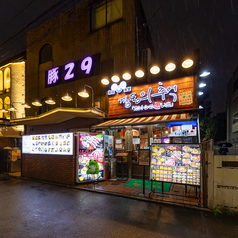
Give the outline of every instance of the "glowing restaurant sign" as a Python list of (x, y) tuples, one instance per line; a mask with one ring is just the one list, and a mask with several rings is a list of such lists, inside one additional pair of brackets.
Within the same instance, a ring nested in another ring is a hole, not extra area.
[[(98, 74), (99, 70), (100, 54), (96, 54), (98, 55), (88, 56), (86, 57), (77, 61), (68, 63), (62, 66), (55, 67), (50, 69), (46, 71), (45, 80), (45, 86), (48, 87), (57, 85), (60, 83), (71, 81), (78, 79), (80, 79)], [(97, 69), (96, 65), (98, 65)]]
[(194, 104), (194, 76), (186, 76), (188, 77), (183, 77), (169, 80), (165, 81), (161, 81), (145, 85), (128, 86), (126, 80), (119, 83), (113, 83), (110, 88), (107, 92), (109, 103), (109, 110), (108, 112), (109, 116), (130, 115), (134, 115), (135, 112), (139, 112), (141, 114), (145, 113), (154, 112), (166, 111), (167, 112), (177, 110), (186, 110), (193, 109), (198, 104)]
[[(123, 106), (127, 109), (131, 108), (133, 111), (154, 110), (159, 110), (165, 108), (172, 108), (174, 107), (174, 103), (177, 102), (177, 89), (178, 89), (176, 84), (172, 86), (164, 87), (162, 82), (157, 83), (159, 84), (158, 91), (154, 93), (152, 93), (152, 87), (148, 88), (147, 92), (143, 91), (140, 92), (140, 97), (137, 97), (137, 94), (134, 92), (129, 95), (127, 95), (118, 99), (119, 103), (125, 105)], [(132, 91), (131, 87), (126, 87), (126, 85), (125, 85), (123, 90), (119, 84), (117, 88), (112, 85), (111, 89), (115, 89), (115, 92), (114, 90), (110, 90), (108, 91), (108, 95), (116, 95), (116, 91), (119, 95), (122, 92), (127, 93), (125, 92), (130, 92)], [(152, 98), (157, 98), (159, 97), (162, 102), (154, 101), (156, 102), (152, 103)], [(171, 101), (167, 101), (165, 102), (167, 94), (171, 97)], [(141, 105), (139, 104), (144, 101), (150, 103)], [(132, 105), (133, 102), (136, 105)]]

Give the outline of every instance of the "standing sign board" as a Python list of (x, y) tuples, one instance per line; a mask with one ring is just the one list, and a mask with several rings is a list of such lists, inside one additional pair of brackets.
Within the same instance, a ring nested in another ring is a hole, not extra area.
[(150, 159), (150, 150), (148, 149), (142, 149), (144, 150), (140, 150), (139, 153), (139, 165), (145, 165), (145, 166), (149, 165)]

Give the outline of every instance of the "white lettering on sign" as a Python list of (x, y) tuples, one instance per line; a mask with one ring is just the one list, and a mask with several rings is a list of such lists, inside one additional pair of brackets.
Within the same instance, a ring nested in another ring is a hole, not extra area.
[(59, 67), (54, 67), (56, 68), (53, 68), (49, 70), (48, 71), (48, 85), (55, 83), (56, 83), (59, 78), (59, 74), (58, 76), (59, 71)]
[[(149, 87), (147, 93), (143, 90), (140, 94), (140, 97), (137, 97), (136, 93), (132, 93), (123, 97), (118, 99), (119, 103), (124, 105), (126, 109), (132, 108), (133, 111), (152, 110), (159, 110), (165, 108), (172, 108), (174, 107), (174, 103), (177, 102), (177, 85), (167, 87), (167, 88), (163, 87), (163, 83), (159, 82), (158, 92), (152, 94), (152, 89), (153, 88)], [(160, 97), (162, 101), (165, 101), (167, 95), (168, 95), (173, 98), (172, 99), (172, 103), (171, 101), (167, 102), (156, 102), (152, 103), (152, 98)], [(108, 95), (115, 95), (116, 91), (112, 90), (108, 90)], [(139, 105), (139, 104), (144, 101), (147, 101), (151, 104), (147, 105)], [(132, 103), (137, 104), (134, 106), (132, 106)], [(131, 91), (131, 86), (130, 89)]]
[[(66, 80), (64, 81), (70, 80), (75, 78), (75, 75), (80, 74), (80, 76), (76, 76), (79, 77), (85, 77), (81, 75), (89, 76), (90, 76), (91, 73), (93, 73), (93, 58), (89, 56), (87, 57), (85, 57), (81, 62), (81, 60), (74, 62), (67, 63), (66, 65), (53, 68), (48, 70), (46, 76), (46, 86), (52, 86), (61, 82), (61, 79)], [(65, 74), (65, 76), (64, 77), (61, 75)], [(77, 70), (79, 72), (74, 72)]]
[(65, 70), (67, 70), (68, 68), (68, 70), (64, 78), (64, 80), (68, 80), (74, 78), (74, 73), (72, 73), (73, 70), (75, 66), (75, 63), (71, 62), (73, 63), (69, 63), (65, 65)]

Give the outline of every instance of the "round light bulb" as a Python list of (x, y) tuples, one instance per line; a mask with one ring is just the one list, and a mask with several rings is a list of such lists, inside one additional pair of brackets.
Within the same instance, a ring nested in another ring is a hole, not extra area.
[(160, 68), (157, 66), (153, 66), (152, 68), (151, 66), (150, 72), (153, 74), (158, 74), (160, 72)]
[(102, 84), (104, 85), (108, 85), (109, 84), (109, 80), (105, 78), (104, 77), (101, 81)]
[(169, 72), (173, 71), (176, 67), (177, 66), (173, 63), (170, 63), (166, 65), (165, 70)]
[(130, 80), (131, 78), (131, 74), (127, 73), (124, 73), (122, 76), (123, 79), (126, 80)]
[(117, 82), (121, 81), (120, 80), (120, 78), (116, 75), (115, 75), (111, 77), (111, 80), (116, 83)]
[(185, 60), (182, 64), (182, 67), (185, 68), (190, 68), (193, 64), (194, 63), (193, 60), (189, 59)]
[(144, 72), (142, 70), (138, 70), (135, 72), (135, 76), (139, 78), (142, 78), (144, 76)]

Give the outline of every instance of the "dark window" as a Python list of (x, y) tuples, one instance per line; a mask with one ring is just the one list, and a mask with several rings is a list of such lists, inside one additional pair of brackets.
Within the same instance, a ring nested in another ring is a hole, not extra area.
[(121, 18), (122, 18), (122, 0), (104, 0), (106, 1), (102, 1), (102, 3), (93, 7), (92, 9), (91, 18), (91, 26), (92, 30), (98, 29), (112, 22)]
[(39, 64), (41, 64), (52, 60), (52, 46), (50, 44), (46, 44), (43, 46), (42, 47), (39, 54)]
[(238, 86), (238, 78), (234, 81), (233, 86), (233, 93), (237, 90)]

